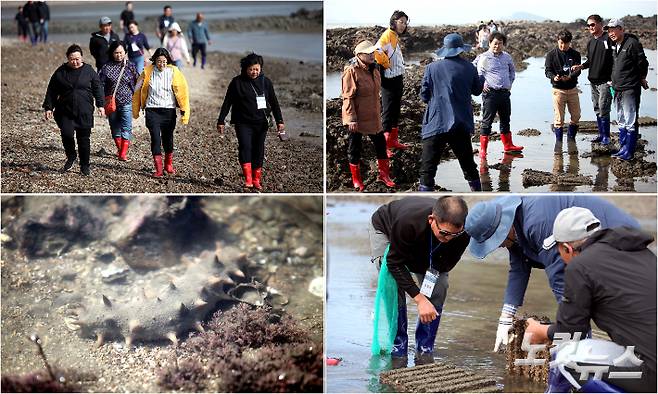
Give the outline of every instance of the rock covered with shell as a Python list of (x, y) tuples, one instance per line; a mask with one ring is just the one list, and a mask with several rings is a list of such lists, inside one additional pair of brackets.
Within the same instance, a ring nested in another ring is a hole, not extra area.
[[(79, 331), (80, 336), (96, 339), (99, 346), (106, 340), (119, 340), (124, 339), (128, 347), (136, 341), (156, 341), (169, 340), (176, 346), (179, 338), (192, 330), (203, 331), (202, 321), (223, 304), (230, 305), (241, 299), (232, 294), (238, 283), (247, 281), (243, 269), (247, 268), (247, 258), (235, 248), (221, 248), (218, 252), (209, 251), (203, 252), (187, 269), (181, 276), (174, 278), (168, 283), (161, 284), (155, 291), (151, 288), (144, 288), (142, 296), (126, 302), (111, 299), (103, 294), (82, 303), (66, 318), (66, 324), (70, 329)], [(245, 283), (241, 288), (240, 297), (245, 296), (244, 288), (249, 286)], [(253, 291), (259, 292), (254, 286)]]

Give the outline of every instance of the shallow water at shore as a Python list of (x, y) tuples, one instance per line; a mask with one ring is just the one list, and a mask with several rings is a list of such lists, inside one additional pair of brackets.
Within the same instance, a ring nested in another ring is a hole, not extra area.
[[(551, 91), (549, 83), (544, 74), (544, 58), (529, 58), (527, 69), (518, 73), (512, 92), (512, 109), (511, 126), (516, 144), (525, 146), (522, 158), (503, 158), (501, 141), (490, 142), (486, 166), (487, 170), (483, 180), (483, 187), (491, 191), (537, 192), (558, 191), (570, 191), (585, 192), (592, 191), (593, 187), (598, 191), (612, 191), (619, 182), (610, 169), (611, 157), (589, 158), (580, 157), (583, 153), (592, 151), (590, 141), (594, 136), (590, 134), (581, 134), (577, 136), (575, 145), (565, 143), (560, 147), (556, 147), (551, 125), (553, 117)], [(524, 169), (530, 169), (551, 172), (563, 170), (568, 173), (592, 176), (595, 186), (566, 186), (548, 185), (523, 187), (521, 174)], [(465, 192), (469, 190), (457, 160), (448, 160), (439, 164), (436, 180), (437, 184), (457, 192)], [(642, 90), (640, 116), (657, 117), (656, 98), (656, 50), (645, 50), (650, 66), (648, 78), (649, 84), (654, 90)], [(585, 70), (579, 78), (581, 117), (581, 121), (595, 121), (595, 116), (591, 102), (590, 84)], [(656, 162), (656, 145), (657, 129), (655, 125), (640, 128), (641, 136), (648, 141), (646, 149), (652, 152), (644, 159), (650, 162)], [(334, 98), (340, 95), (340, 73), (332, 72), (326, 75), (326, 99)], [(656, 192), (656, 175), (645, 178), (636, 178), (632, 189), (639, 192)], [(525, 136), (515, 135), (518, 131), (527, 128), (537, 129), (542, 133), (538, 136)], [(497, 122), (493, 126), (494, 133), (499, 130), (499, 126)], [(611, 128), (612, 134), (617, 133), (614, 124)], [(611, 114), (614, 120), (617, 112), (613, 109)], [(481, 102), (481, 98), (475, 97), (476, 102)], [(401, 140), (406, 140), (401, 131)], [(479, 148), (479, 144), (473, 144), (474, 148)], [(476, 161), (483, 169), (478, 157)], [(476, 117), (477, 122), (482, 117)]]
[[(370, 202), (370, 198), (332, 197), (327, 199), (327, 249), (328, 297), (326, 309), (326, 349), (328, 357), (343, 358), (339, 366), (327, 366), (327, 392), (382, 392), (395, 391), (390, 387), (381, 385), (378, 380), (379, 373), (390, 368), (390, 357), (371, 358), (370, 349), (372, 334), (372, 307), (376, 290), (377, 270), (370, 262), (370, 252), (367, 232), (368, 220), (379, 205)], [(485, 261), (476, 260), (467, 251), (460, 263), (450, 273), (450, 285), (435, 348), (435, 359), (497, 378), (498, 383), (504, 385), (504, 392), (543, 392), (543, 386), (519, 378), (507, 376), (505, 372), (505, 353), (492, 353), (496, 329), (496, 320), (500, 310), (508, 271), (507, 255), (501, 248)], [(544, 274), (536, 269), (531, 276), (522, 311), (540, 315), (555, 316), (556, 305)], [(643, 228), (655, 236), (656, 222), (655, 198), (642, 196), (631, 213), (639, 220)], [(410, 349), (412, 348), (417, 310), (408, 299)], [(611, 202), (622, 201), (622, 197), (610, 197)], [(413, 356), (409, 356), (409, 364), (413, 366)], [(474, 201), (468, 197), (469, 206)], [(650, 246), (655, 253), (655, 243)]]

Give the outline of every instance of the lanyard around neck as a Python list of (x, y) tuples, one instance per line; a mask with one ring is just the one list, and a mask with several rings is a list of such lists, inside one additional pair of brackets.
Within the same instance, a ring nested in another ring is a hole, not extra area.
[(430, 245), (429, 252), (429, 264), (431, 269), (433, 269), (432, 260), (432, 256), (435, 251), (443, 244), (439, 241), (439, 244), (435, 247), (433, 246), (432, 231), (430, 227), (429, 241)]

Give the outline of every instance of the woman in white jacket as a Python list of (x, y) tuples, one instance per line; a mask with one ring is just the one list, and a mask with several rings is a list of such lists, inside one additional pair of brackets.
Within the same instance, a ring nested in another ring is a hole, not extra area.
[(168, 29), (169, 34), (165, 36), (163, 41), (162, 46), (168, 50), (175, 65), (180, 69), (182, 69), (183, 61), (181, 60), (185, 59), (188, 65), (192, 62), (189, 54), (187, 42), (178, 23), (174, 21)]

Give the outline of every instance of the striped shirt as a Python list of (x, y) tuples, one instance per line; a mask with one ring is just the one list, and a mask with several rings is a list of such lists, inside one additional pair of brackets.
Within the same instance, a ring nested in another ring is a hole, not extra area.
[(156, 66), (154, 68), (149, 83), (149, 89), (145, 107), (148, 108), (176, 108), (176, 101), (172, 87), (173, 75), (173, 69), (170, 67), (166, 67), (163, 71), (159, 71)]
[[(404, 66), (404, 61), (398, 35), (390, 29), (387, 29), (382, 35), (376, 44), (376, 47), (388, 58), (389, 66), (384, 69), (384, 77), (389, 78), (393, 78), (404, 74), (405, 69)], [(383, 67), (386, 67), (385, 63)]]
[(489, 50), (479, 55), (473, 62), (477, 69), (479, 75), (485, 77), (485, 80), (488, 87), (494, 89), (505, 89), (510, 90), (515, 79), (515, 69), (513, 59), (507, 52), (503, 52), (498, 55)]

